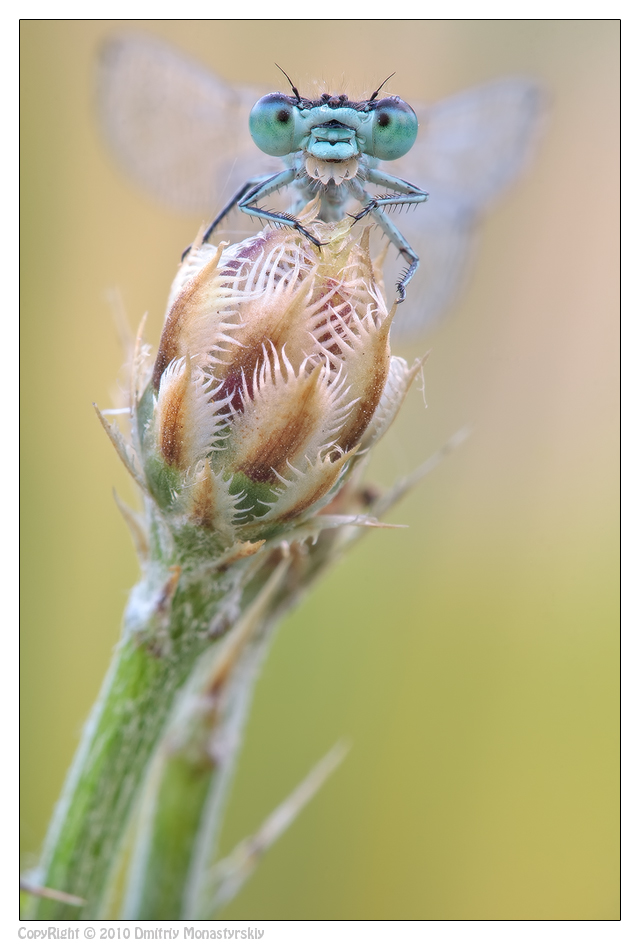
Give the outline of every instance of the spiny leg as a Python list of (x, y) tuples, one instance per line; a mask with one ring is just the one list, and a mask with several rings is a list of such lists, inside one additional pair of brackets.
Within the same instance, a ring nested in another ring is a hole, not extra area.
[(375, 169), (369, 169), (366, 178), (369, 182), (393, 188), (395, 192), (373, 197), (360, 186), (350, 188), (352, 193), (364, 205), (362, 211), (353, 216), (354, 223), (371, 214), (392, 243), (399, 251), (407, 263), (407, 268), (396, 284), (399, 297), (398, 302), (404, 301), (408, 284), (418, 268), (419, 258), (410, 245), (382, 208), (386, 206), (392, 206), (416, 204), (427, 200), (428, 194), (411, 184)]
[[(262, 176), (249, 179), (234, 195), (217, 215), (208, 227), (203, 236), (203, 243), (207, 242), (215, 229), (221, 222), (239, 203), (245, 194), (271, 178)], [(183, 260), (193, 247), (191, 243), (183, 252), (181, 258)]]
[(289, 213), (267, 210), (254, 206), (257, 202), (293, 182), (296, 176), (296, 170), (288, 169), (257, 184), (238, 201), (238, 208), (250, 216), (272, 221), (272, 222), (292, 227), (309, 239), (316, 246), (323, 246), (322, 242), (305, 228), (296, 217)]
[(400, 277), (396, 284), (398, 295), (398, 303), (404, 302), (406, 295), (406, 287), (414, 275), (419, 265), (419, 257), (387, 215), (381, 208), (373, 206), (369, 211), (390, 241), (398, 250), (407, 263), (407, 267)]

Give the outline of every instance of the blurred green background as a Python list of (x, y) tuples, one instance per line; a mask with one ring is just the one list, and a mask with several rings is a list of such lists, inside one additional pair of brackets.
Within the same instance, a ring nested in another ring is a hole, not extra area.
[(32, 865), (84, 721), (104, 675), (137, 567), (128, 534), (112, 499), (112, 488), (133, 502), (133, 491), (93, 412), (92, 402), (109, 407), (122, 359), (106, 293), (117, 286), (133, 326), (149, 311), (147, 338), (156, 344), (167, 293), (181, 250), (191, 241), (202, 219), (179, 217), (152, 203), (118, 171), (100, 140), (93, 109), (92, 73), (100, 41), (123, 28), (139, 27), (170, 40), (229, 80), (279, 86), (275, 58), (302, 88), (308, 79), (340, 78), (357, 90), (396, 70), (393, 90), (411, 102), (435, 100), (491, 78), (516, 73), (539, 77), (551, 96), (549, 126), (531, 173), (494, 209), (484, 225), (470, 282), (439, 332), (401, 353), (411, 357), (431, 347), (425, 373), (427, 411), (417, 388), (379, 452), (373, 472), (384, 483), (412, 469), (465, 423), (474, 434), (392, 514), (410, 529), (370, 534), (283, 625), (260, 680), (223, 838), (225, 851), (258, 824), (340, 737), (353, 742), (346, 761), (273, 850), (225, 916), (229, 918), (612, 919), (618, 917), (618, 259), (619, 29), (615, 21), (282, 21), (30, 21), (21, 26), (22, 504), (22, 867)]

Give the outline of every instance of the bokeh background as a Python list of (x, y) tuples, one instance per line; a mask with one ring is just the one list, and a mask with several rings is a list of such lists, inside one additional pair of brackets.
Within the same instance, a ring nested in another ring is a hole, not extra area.
[(408, 358), (432, 348), (425, 372), (427, 410), (417, 388), (380, 450), (372, 474), (386, 484), (416, 466), (463, 425), (472, 424), (473, 435), (393, 512), (410, 529), (371, 533), (282, 626), (258, 686), (222, 843), (225, 851), (256, 826), (341, 736), (353, 743), (348, 758), (274, 849), (224, 916), (230, 918), (615, 919), (619, 909), (618, 730), (618, 409), (619, 27), (616, 21), (29, 21), (21, 25), (22, 702), (21, 809), (23, 868), (33, 864), (80, 731), (108, 664), (138, 564), (111, 490), (134, 502), (132, 489), (93, 412), (92, 401), (107, 407), (123, 360), (107, 297), (117, 286), (133, 326), (148, 311), (148, 339), (157, 342), (167, 291), (181, 251), (192, 239), (202, 219), (176, 216), (153, 203), (120, 173), (101, 142), (93, 107), (92, 77), (100, 41), (123, 28), (141, 28), (171, 41), (230, 81), (279, 85), (274, 58), (304, 87), (307, 79), (342, 76), (357, 88), (396, 70), (393, 91), (412, 101), (437, 99), (495, 77), (517, 73), (540, 78), (551, 98), (548, 128), (531, 171), (485, 219), (470, 281), (438, 333), (399, 350)]

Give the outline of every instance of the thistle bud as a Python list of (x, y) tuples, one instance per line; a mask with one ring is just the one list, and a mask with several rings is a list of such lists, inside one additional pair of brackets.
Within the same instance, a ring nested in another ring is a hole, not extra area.
[(173, 284), (162, 336), (150, 381), (136, 408), (142, 467), (149, 491), (174, 532), (194, 528), (207, 531), (221, 548), (271, 537), (309, 517), (333, 498), (354, 463), (386, 427), (413, 376), (403, 360), (389, 356), (389, 333), (394, 310), (387, 309), (379, 275), (370, 258), (367, 229), (356, 240), (347, 224), (315, 224), (312, 210), (303, 221), (323, 245), (319, 246), (293, 229), (267, 230), (235, 245), (196, 244), (185, 259)]

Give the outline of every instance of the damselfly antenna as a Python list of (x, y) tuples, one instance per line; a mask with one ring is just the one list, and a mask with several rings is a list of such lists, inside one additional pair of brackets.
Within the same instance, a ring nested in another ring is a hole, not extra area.
[(289, 83), (291, 87), (292, 91), (296, 98), (298, 102), (302, 101), (300, 94), (285, 71), (276, 63), (274, 63), (279, 70), (285, 77)]
[(391, 79), (396, 73), (394, 72), (387, 77), (381, 84), (378, 88), (370, 97), (368, 101), (368, 105), (369, 104), (373, 103), (376, 98), (383, 87), (389, 79)]

